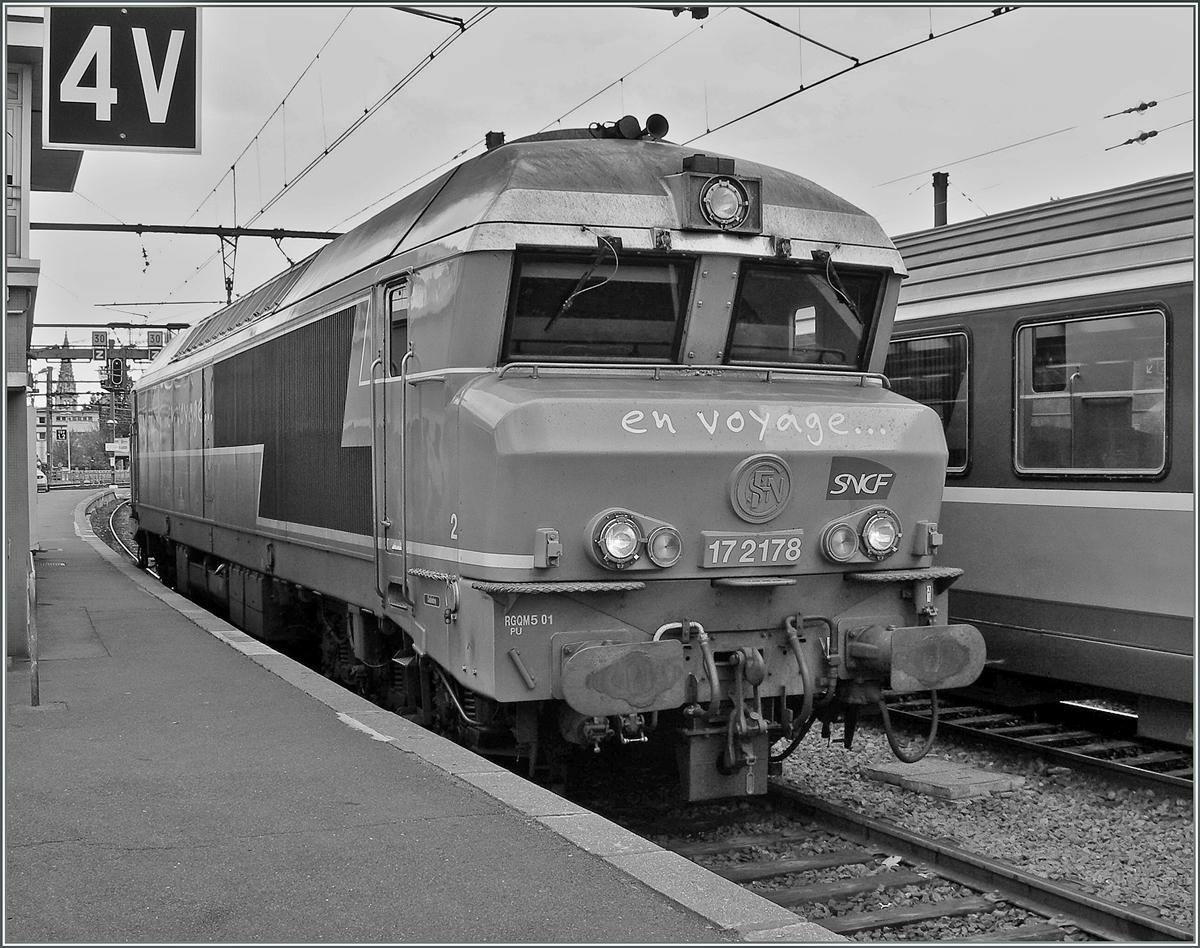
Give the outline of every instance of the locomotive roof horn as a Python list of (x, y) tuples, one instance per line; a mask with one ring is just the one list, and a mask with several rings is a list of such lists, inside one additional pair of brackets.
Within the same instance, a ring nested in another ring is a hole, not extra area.
[(660, 114), (654, 113), (647, 119), (645, 129), (635, 116), (627, 115), (611, 125), (605, 125), (601, 123), (594, 123), (590, 129), (595, 137), (608, 138), (622, 138), (630, 140), (645, 138), (652, 140), (661, 140), (669, 131), (669, 124), (666, 118)]

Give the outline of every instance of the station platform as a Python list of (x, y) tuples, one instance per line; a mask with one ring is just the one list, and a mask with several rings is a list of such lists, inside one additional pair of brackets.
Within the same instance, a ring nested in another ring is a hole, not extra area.
[(36, 555), (37, 705), (33, 706), (31, 663), (17, 662), (5, 672), (5, 943), (562, 943), (645, 944), (844, 941), (837, 936), (333, 684), (167, 589), (104, 545), (92, 532), (87, 513), (113, 491), (55, 491), (39, 495), (42, 547)]

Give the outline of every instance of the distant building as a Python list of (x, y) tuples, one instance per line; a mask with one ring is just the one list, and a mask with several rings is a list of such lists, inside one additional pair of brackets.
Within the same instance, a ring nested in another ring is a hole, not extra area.
[(31, 191), (73, 191), (83, 155), (81, 151), (43, 150), (41, 117), (44, 25), (42, 18), (13, 13), (5, 6), (6, 136), (4, 170), (7, 177), (5, 232), (6, 315), (5, 510), (5, 638), (6, 656), (28, 658), (28, 637), (34, 576), (32, 552), (36, 497), (35, 484), (36, 446), (34, 412), (29, 403), (31, 384), (28, 361), (41, 263), (29, 256), (29, 195)]
[[(72, 409), (64, 411), (56, 408), (53, 415), (53, 432), (48, 434), (46, 412), (44, 408), (37, 408), (36, 424), (37, 461), (45, 467), (49, 454), (50, 445), (57, 441), (70, 446), (70, 435), (78, 433), (93, 433), (100, 430), (100, 414), (98, 410), (82, 409)], [(71, 466), (68, 446), (66, 465)]]

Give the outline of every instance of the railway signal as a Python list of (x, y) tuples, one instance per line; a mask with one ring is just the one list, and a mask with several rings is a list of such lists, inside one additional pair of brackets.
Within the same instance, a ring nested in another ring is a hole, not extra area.
[(109, 360), (108, 375), (108, 387), (111, 389), (118, 389), (124, 386), (125, 378), (125, 366), (123, 358), (113, 358)]

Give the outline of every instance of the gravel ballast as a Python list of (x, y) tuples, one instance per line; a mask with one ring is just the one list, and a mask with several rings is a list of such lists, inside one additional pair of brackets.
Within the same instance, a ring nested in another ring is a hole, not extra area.
[(839, 728), (834, 727), (832, 743), (811, 733), (784, 764), (784, 779), (807, 793), (984, 856), (1001, 859), (1026, 872), (1075, 887), (1096, 897), (1153, 913), (1177, 925), (1194, 928), (1195, 874), (1196, 869), (1194, 807), (1191, 795), (1164, 790), (1126, 788), (1096, 776), (1004, 752), (959, 744), (941, 735), (929, 756), (1025, 777), (1020, 789), (958, 800), (940, 798), (869, 778), (859, 772), (862, 765), (895, 761), (884, 733), (873, 726), (859, 727), (851, 751), (842, 747)]

